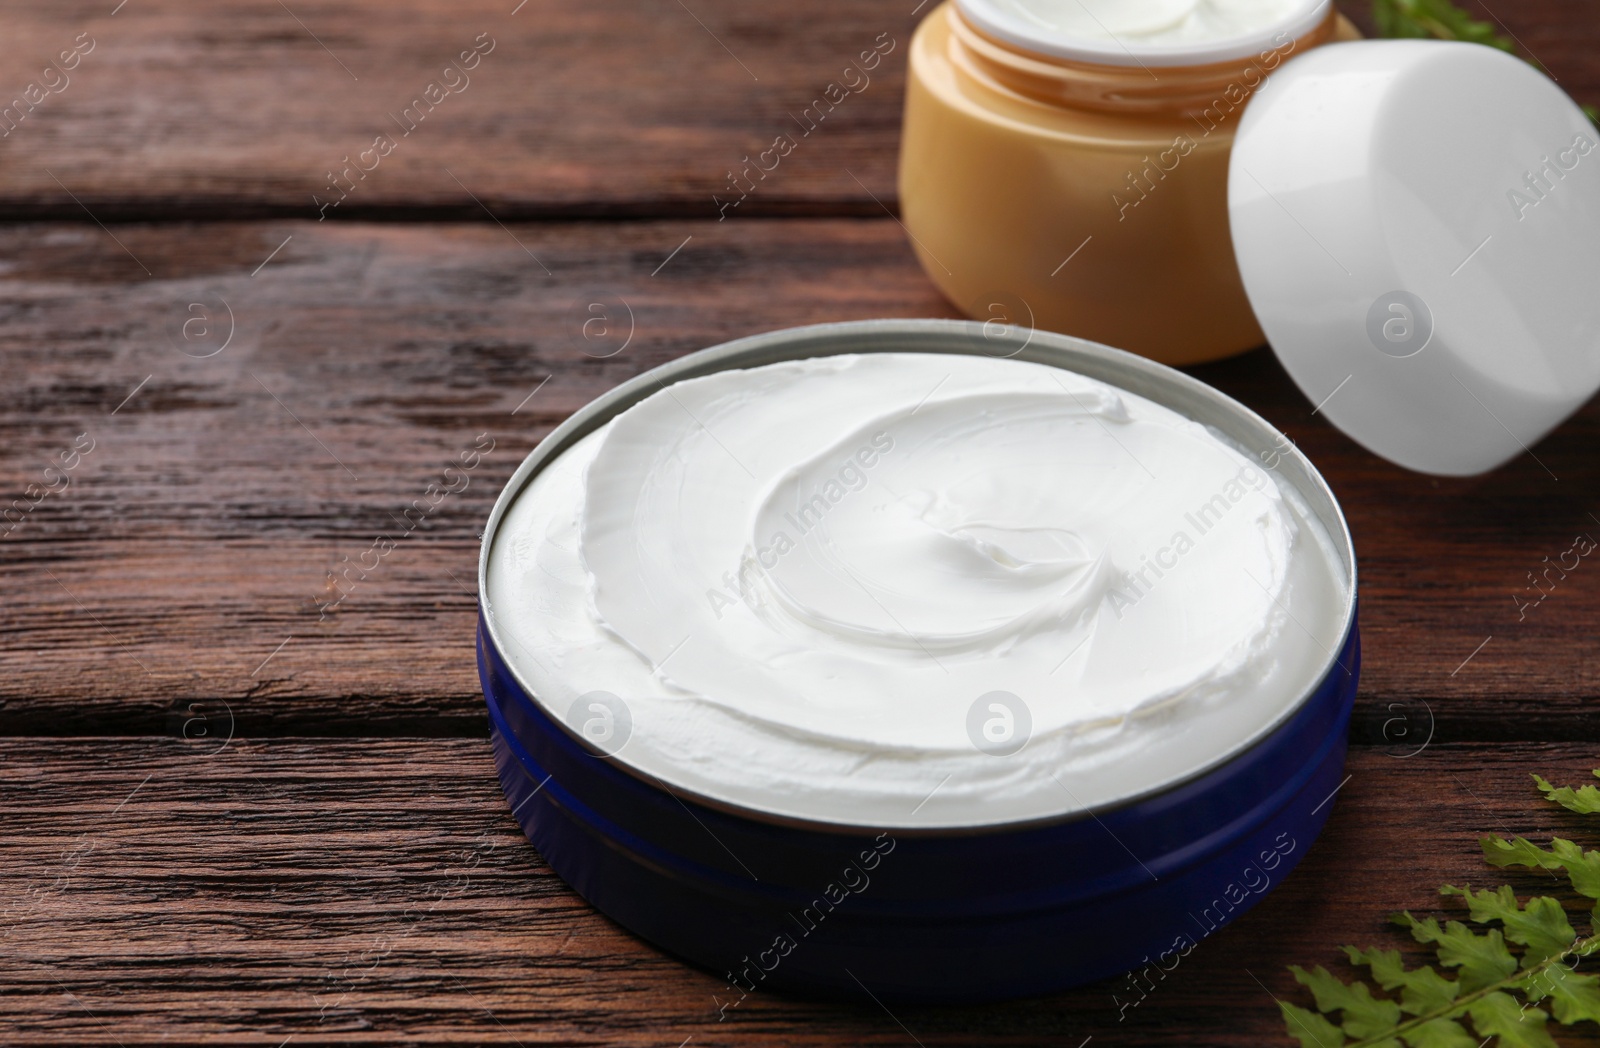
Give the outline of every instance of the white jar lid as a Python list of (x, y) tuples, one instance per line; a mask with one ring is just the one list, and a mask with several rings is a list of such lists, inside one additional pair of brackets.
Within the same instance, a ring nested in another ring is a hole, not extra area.
[(1367, 449), (1410, 469), (1444, 475), (1480, 474), (1524, 453), (1600, 387), (1600, 132), (1550, 79), (1508, 54), (1480, 45), (1431, 41), (1369, 41), (1322, 46), (1285, 63), (1251, 101), (1242, 118), (1230, 160), (1229, 197), (1233, 242), (1249, 299), (1280, 361), (1322, 414)]

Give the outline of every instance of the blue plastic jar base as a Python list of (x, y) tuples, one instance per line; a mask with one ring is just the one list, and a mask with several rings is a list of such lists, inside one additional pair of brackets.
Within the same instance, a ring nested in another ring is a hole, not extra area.
[(1049, 993), (1147, 965), (1171, 967), (1201, 941), (1251, 908), (1300, 861), (1329, 815), (1343, 773), (1347, 731), (1359, 670), (1359, 636), (1352, 627), (1333, 675), (1287, 724), (1228, 764), (1158, 797), (1057, 825), (960, 835), (837, 832), (779, 825), (703, 806), (588, 753), (523, 692), (480, 630), (479, 654), (499, 779), (522, 829), (555, 871), (600, 911), (648, 941), (727, 980), (724, 1002), (760, 990), (861, 999), (865, 988), (886, 1002), (981, 1002)]

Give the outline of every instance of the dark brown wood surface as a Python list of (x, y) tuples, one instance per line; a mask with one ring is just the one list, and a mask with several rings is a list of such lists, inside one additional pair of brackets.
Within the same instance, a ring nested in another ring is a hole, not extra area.
[[(178, 0), (32, 0), (8, 6), (0, 70), (0, 102), (17, 99), (34, 82), (49, 95), (0, 141), (0, 215), (81, 219), (85, 205), (99, 218), (316, 217), (330, 179), (382, 134), (396, 135), (396, 145), (331, 214), (417, 214), (479, 220), (478, 198), (504, 216), (716, 217), (712, 196), (727, 187), (730, 169), (783, 133), (800, 134), (795, 116), (882, 34), (899, 45), (866, 85), (826, 118), (739, 209), (745, 214), (881, 213), (876, 199), (892, 205), (906, 42), (926, 6), (914, 0), (804, 0), (760, 5), (730, 0), (482, 0), (333, 3), (304, 0), (229, 0), (200, 7)], [(1600, 23), (1591, 0), (1501, 0), (1478, 15), (1496, 18), (1581, 101), (1600, 104)], [(394, 120), (435, 82), (448, 94), (414, 128)], [(494, 46), (473, 69), (445, 76), (445, 65), (481, 35)], [(62, 78), (43, 69), (81, 36), (91, 50)], [(1365, 0), (1341, 5), (1370, 30)]]
[[(484, 714), (471, 658), (478, 533), (501, 484), (542, 435), (578, 407), (627, 377), (695, 348), (781, 326), (868, 317), (954, 315), (918, 271), (895, 221), (814, 219), (687, 223), (402, 225), (304, 222), (117, 226), (115, 239), (94, 226), (22, 226), (0, 231), (0, 256), (13, 260), (0, 281), (0, 340), (12, 376), (0, 394), (1, 484), (19, 496), (83, 433), (96, 443), (59, 494), (50, 494), (4, 538), (6, 724), (22, 732), (159, 731), (173, 710), (195, 700), (226, 700), (246, 733), (481, 732)], [(1590, 406), (1527, 456), (1482, 479), (1428, 480), (1377, 460), (1327, 425), (1264, 350), (1196, 372), (1264, 414), (1311, 455), (1344, 502), (1359, 548), (1366, 661), (1360, 738), (1374, 741), (1389, 699), (1431, 703), (1451, 738), (1596, 738), (1600, 665), (1578, 637), (1600, 618), (1600, 587), (1579, 570), (1525, 615), (1513, 599), (1583, 531), (1599, 533), (1600, 405)], [(447, 499), (333, 613), (319, 614), (329, 571), (364, 552), (481, 432), (496, 442), (463, 491)], [(581, 327), (590, 301), (604, 301), (633, 340), (585, 341)]]
[[(0, 741), (0, 844), (9, 860), (0, 871), (0, 947), (6, 958), (0, 1004), (5, 1044), (151, 1044), (163, 1041), (252, 1044), (471, 1043), (658, 1046), (881, 1045), (1180, 1045), (1209, 1048), (1284, 1044), (1273, 998), (1296, 995), (1288, 963), (1336, 963), (1341, 942), (1407, 949), (1406, 938), (1383, 921), (1389, 911), (1441, 909), (1435, 886), (1505, 880), (1480, 859), (1477, 841), (1485, 833), (1596, 838), (1578, 817), (1537, 805), (1528, 771), (1576, 782), (1594, 762), (1594, 747), (1581, 744), (1436, 744), (1409, 759), (1358, 746), (1330, 823), (1299, 869), (1243, 919), (1207, 939), (1140, 1000), (1117, 979), (1047, 998), (960, 1009), (827, 1005), (756, 993), (721, 1020), (713, 995), (728, 999), (723, 980), (672, 960), (598, 916), (568, 890), (521, 837), (500, 796), (485, 742), (473, 739), (297, 739), (213, 741), (36, 738)], [(1509, 877), (1523, 894), (1559, 894), (1548, 874)]]
[[(434, 4), (177, 3), (19, 4), (0, 48), (0, 97), (18, 93), (83, 32), (96, 45), (0, 144), (0, 503), (54, 486), (0, 543), (0, 1045), (207, 1043), (791, 1044), (1268, 1045), (1285, 1043), (1271, 995), (1295, 995), (1286, 963), (1336, 963), (1339, 942), (1400, 944), (1383, 920), (1394, 908), (1440, 909), (1439, 882), (1494, 883), (1474, 844), (1482, 832), (1583, 833), (1579, 824), (1536, 803), (1528, 772), (1576, 780), (1600, 762), (1600, 568), (1587, 563), (1522, 615), (1514, 598), (1581, 533), (1600, 535), (1600, 407), (1589, 406), (1526, 456), (1482, 479), (1429, 481), (1378, 461), (1326, 425), (1264, 350), (1195, 372), (1264, 414), (1309, 453), (1344, 503), (1359, 549), (1365, 660), (1349, 783), (1304, 865), (1244, 921), (1207, 942), (1121, 1022), (1114, 981), (1046, 999), (960, 1010), (827, 1006), (759, 995), (722, 1023), (710, 998), (722, 984), (623, 934), (569, 891), (516, 832), (494, 780), (472, 652), (478, 535), (497, 490), (540, 437), (585, 401), (651, 366), (729, 338), (795, 324), (883, 316), (955, 316), (920, 273), (890, 212), (910, 4), (813, 0), (760, 8), (723, 1)], [(901, 42), (890, 61), (731, 221), (718, 222), (711, 200), (732, 164), (773, 135), (880, 32)], [(1532, 0), (1492, 10), (1580, 101), (1600, 102), (1600, 23), (1591, 0)], [(360, 148), (480, 31), (497, 42), (471, 74), (324, 222), (312, 201), (329, 167)], [(495, 450), (332, 612), (328, 572), (367, 549), (480, 433)], [(615, 328), (587, 341), (581, 326), (598, 300)]]

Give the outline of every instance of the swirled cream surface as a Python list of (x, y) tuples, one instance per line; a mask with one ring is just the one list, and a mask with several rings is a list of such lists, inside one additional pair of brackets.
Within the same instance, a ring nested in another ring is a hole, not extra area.
[(1032, 44), (1048, 51), (1104, 51), (1109, 62), (1130, 56), (1153, 56), (1169, 51), (1212, 50), (1227, 58), (1242, 45), (1246, 51), (1262, 46), (1272, 46), (1274, 33), (1286, 33), (1279, 46), (1311, 29), (1327, 11), (1327, 0), (959, 0), (961, 10), (981, 26), (1023, 45)]
[(612, 758), (710, 799), (792, 818), (875, 826), (928, 827), (1002, 823), (1081, 811), (1153, 790), (1206, 767), (1261, 734), (1312, 686), (1342, 640), (1348, 583), (1330, 540), (1287, 488), (1210, 429), (1131, 393), (1046, 365), (977, 356), (893, 353), (818, 357), (681, 381), (651, 395), (551, 461), (508, 506), (487, 558), (487, 608), (510, 663), (556, 720), (603, 692), (625, 703), (626, 741)]

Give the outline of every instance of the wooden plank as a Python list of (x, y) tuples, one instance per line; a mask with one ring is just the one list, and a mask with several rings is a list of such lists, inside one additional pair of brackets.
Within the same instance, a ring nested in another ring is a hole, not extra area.
[[(58, 226), (0, 231), (18, 261), (0, 278), (0, 352), (17, 380), (0, 393), (6, 501), (49, 484), (44, 472), (77, 442), (96, 442), (69, 475), (70, 488), (48, 496), (3, 541), (6, 731), (161, 730), (164, 711), (189, 699), (224, 698), (265, 731), (433, 731), (442, 716), (465, 732), (483, 725), (471, 655), (478, 534), (500, 485), (549, 428), (588, 400), (644, 369), (696, 348), (770, 327), (890, 313), (939, 314), (947, 311), (912, 263), (898, 226), (890, 222), (374, 227), (347, 223), (128, 228), (117, 231), (126, 252), (102, 230)], [(441, 472), (463, 453), (493, 441), (465, 488), (434, 507), (361, 586), (335, 590), (327, 573), (360, 559), (379, 535), (406, 536), (405, 515), (430, 483), (458, 487)], [(590, 303), (606, 303), (618, 334), (588, 342)], [(350, 593), (327, 615), (317, 605)]]
[[(754, 9), (731, 0), (591, 0), (579, 6), (546, 0), (481, 0), (443, 5), (414, 0), (325, 3), (234, 0), (197, 7), (174, 0), (22, 4), (8, 15), (8, 44), (0, 60), (0, 106), (23, 99), (22, 120), (0, 140), (0, 218), (141, 219), (158, 214), (182, 218), (317, 217), (331, 178), (349, 162), (363, 163), (335, 217), (413, 213), (483, 221), (475, 196), (506, 217), (629, 215), (712, 218), (730, 172), (786, 132), (800, 142), (738, 214), (878, 214), (877, 198), (892, 208), (906, 45), (926, 6), (907, 0), (804, 0)], [(1492, 10), (1580, 101), (1600, 103), (1600, 27), (1587, 0), (1524, 0)], [(849, 62), (880, 40), (897, 44), (863, 86), (809, 135), (795, 116), (842, 76)], [(495, 46), (464, 74), (442, 71), (482, 34)], [(421, 123), (397, 119), (432, 83), (439, 102)], [(43, 71), (62, 51), (93, 44), (65, 74)], [(396, 136), (389, 155), (360, 158), (381, 133)], [(1368, 5), (1348, 0), (1342, 6), (1360, 18)], [(42, 101), (29, 112), (28, 85)]]
[[(861, 185), (892, 201), (905, 46), (915, 22), (910, 3), (805, 1), (753, 10), (730, 0), (690, 2), (490, 0), (444, 5), (415, 0), (378, 4), (240, 0), (199, 8), (170, 0), (138, 1), (109, 16), (112, 3), (32, 5), (17, 22), (0, 66), (0, 91), (22, 92), (62, 48), (93, 45), (63, 85), (0, 142), (0, 215), (83, 217), (75, 197), (98, 217), (279, 215), (316, 218), (332, 177), (352, 162), (365, 167), (331, 217), (405, 209), (483, 220), (474, 196), (508, 215), (675, 214), (716, 217), (712, 194), (727, 189), (728, 172), (787, 132), (801, 142), (750, 208), (774, 214), (825, 207), (878, 211)], [(807, 136), (796, 115), (876, 43), (889, 57), (868, 60), (867, 81)], [(391, 136), (393, 149), (362, 159), (379, 134)], [(445, 71), (475, 46), (483, 52), (463, 70)]]
[[(283, 223), (118, 227), (117, 240), (92, 226), (42, 225), (0, 230), (0, 358), (10, 379), (0, 391), (0, 489), (8, 504), (52, 483), (44, 471), (86, 440), (95, 446), (0, 543), (0, 734), (181, 730), (193, 701), (224, 700), (244, 734), (479, 733), (484, 721), (472, 653), (478, 533), (503, 482), (542, 435), (586, 401), (652, 365), (730, 338), (802, 323), (886, 316), (952, 315), (915, 267), (897, 223), (884, 220), (462, 226)], [(1345, 503), (1360, 553), (1366, 659), (1357, 737), (1376, 742), (1397, 712), (1447, 738), (1596, 738), (1600, 667), (1584, 644), (1600, 623), (1600, 574), (1586, 561), (1520, 621), (1512, 597), (1595, 523), (1600, 407), (1587, 408), (1540, 446), (1529, 456), (1479, 480), (1428, 480), (1379, 461), (1330, 428), (1264, 352), (1196, 371), (1263, 414), (1310, 454)], [(493, 448), (360, 585), (330, 588), (328, 573), (361, 558), (380, 535), (405, 535), (404, 512), (434, 484), (456, 486), (442, 471), (484, 434)], [(587, 342), (581, 332), (595, 301), (613, 317), (613, 333)]]
[[(1289, 963), (1345, 965), (1336, 948), (1345, 942), (1407, 948), (1384, 920), (1391, 911), (1449, 912), (1434, 890), (1440, 883), (1496, 884), (1508, 878), (1483, 864), (1475, 842), (1484, 833), (1595, 837), (1577, 817), (1550, 810), (1529, 786), (1530, 771), (1576, 783), (1597, 760), (1583, 745), (1433, 746), (1408, 761), (1359, 748), (1327, 829), (1300, 866), (1255, 911), (1200, 944), (1134, 1006), (1121, 978), (1047, 998), (981, 1008), (941, 1009), (822, 1005), (757, 992), (720, 1022), (713, 996), (725, 990), (719, 978), (673, 961), (596, 915), (556, 877), (518, 833), (496, 785), (487, 744), (479, 740), (282, 740), (215, 747), (160, 740), (0, 740), (1, 950), (7, 977), (0, 991), (0, 1023), (7, 1045), (199, 1042), (270, 1044), (461, 1043), (673, 1046), (875, 1044), (935, 1044), (1113, 1045), (1260, 1046), (1285, 1044), (1272, 995), (1305, 1001), (1284, 969)], [(1508, 876), (1523, 894), (1553, 892), (1548, 875)]]

